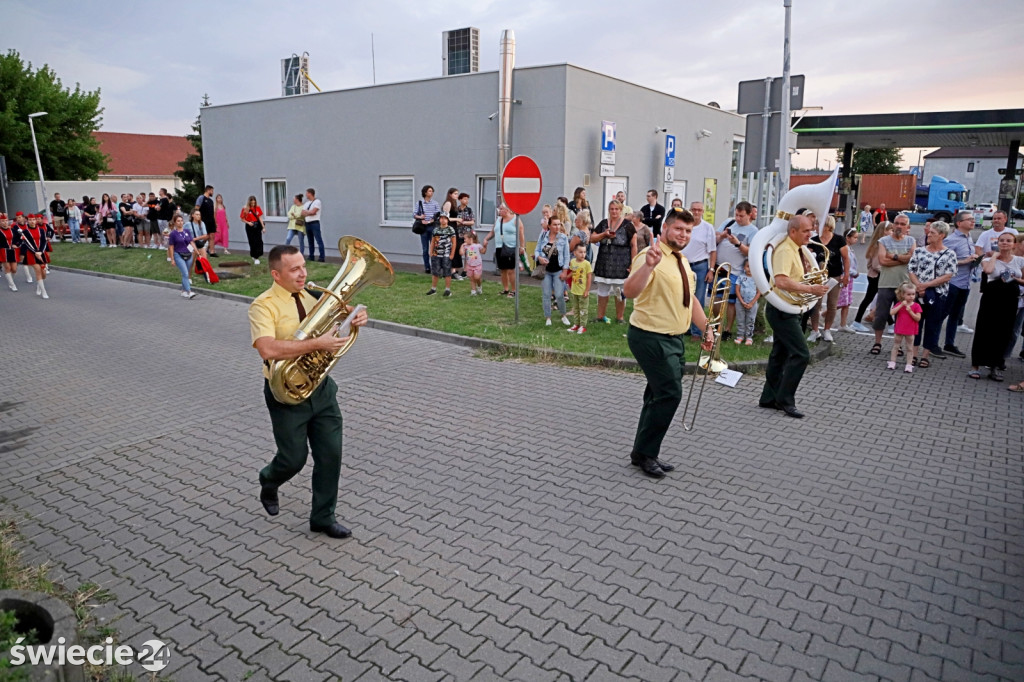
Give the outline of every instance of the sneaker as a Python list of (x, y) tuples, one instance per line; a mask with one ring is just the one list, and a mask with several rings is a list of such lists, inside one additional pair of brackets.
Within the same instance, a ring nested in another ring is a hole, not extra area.
[(965, 358), (966, 354), (961, 351), (954, 345), (946, 345), (942, 348), (945, 354), (960, 358)]
[(474, 289), (472, 289), (470, 293), (471, 296), (475, 296), (477, 295), (477, 291)]
[(939, 347), (934, 347), (936, 348), (927, 349), (931, 355), (933, 357), (941, 359), (947, 359), (948, 355)]
[(753, 345), (753, 338), (747, 338), (744, 345), (751, 346)]
[(260, 265), (260, 261), (258, 258), (253, 260), (253, 265)]
[(579, 334), (584, 334), (586, 331), (586, 327), (582, 326), (580, 326), (577, 331), (576, 333)]
[(462, 281), (463, 277), (458, 273), (454, 273), (451, 278), (455, 281)]
[(579, 329), (578, 325), (572, 325), (567, 331), (570, 333), (575, 333)]
[(437, 289), (433, 288), (429, 290), (425, 295), (429, 296), (433, 295), (437, 293)]
[(885, 334), (891, 335), (894, 334), (894, 326), (892, 325), (888, 325), (885, 329)]
[(852, 325), (852, 330), (856, 332), (866, 333), (872, 330), (868, 327), (859, 322), (855, 321)]
[(823, 337), (824, 341), (829, 342), (834, 342), (834, 340), (830, 330), (826, 330), (823, 334)]
[(819, 331), (813, 330), (807, 338), (807, 342), (811, 343), (815, 342), (822, 338), (822, 336)]
[(773, 343), (774, 341), (774, 336), (772, 335), (768, 335), (764, 340), (765, 343)]
[(545, 322), (545, 326), (551, 326), (552, 324), (552, 322), (550, 318), (547, 318)]
[(957, 327), (957, 332), (968, 333), (974, 333), (974, 329), (971, 328), (963, 324), (962, 324)]
[(839, 331), (848, 332), (846, 333), (851, 333), (855, 332), (855, 330), (852, 325), (848, 325), (840, 327)]
[(910, 364), (906, 364), (904, 369), (904, 373), (912, 373), (914, 370), (913, 366)]
[(226, 249), (222, 249), (222, 253), (226, 255), (231, 255), (231, 253), (228, 249), (224, 248)]
[(443, 295), (444, 297), (448, 297), (452, 296), (452, 293), (450, 289), (446, 289)]
[(186, 298), (188, 297), (188, 292), (182, 291), (181, 290), (180, 295), (181, 297)]
[(741, 338), (736, 338), (734, 341), (735, 345), (742, 345), (743, 343), (743, 339)]
[(597, 322), (599, 322), (607, 324), (611, 324), (611, 319), (606, 316), (596, 319)]
[(561, 322), (565, 325), (567, 326), (571, 325), (571, 321), (565, 316), (563, 315), (561, 318)]
[(188, 291), (186, 298), (190, 300), (196, 297), (197, 293), (191, 291), (189, 293)]
[(166, 259), (168, 263), (172, 262), (172, 258), (171, 257), (167, 257)]
[(887, 369), (890, 370), (895, 370), (896, 366), (896, 363), (888, 360), (887, 365)]

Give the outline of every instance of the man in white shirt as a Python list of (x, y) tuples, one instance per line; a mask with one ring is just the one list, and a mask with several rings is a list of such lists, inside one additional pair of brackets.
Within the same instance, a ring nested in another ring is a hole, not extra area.
[(732, 335), (731, 330), (735, 320), (736, 286), (739, 277), (743, 272), (743, 263), (747, 257), (750, 243), (758, 229), (752, 222), (754, 214), (754, 207), (748, 201), (742, 201), (736, 204), (733, 218), (727, 220), (716, 234), (717, 246), (717, 262), (721, 264), (728, 263), (731, 267), (730, 282), (731, 282), (725, 326), (722, 332), (722, 340), (727, 341)]
[(621, 190), (616, 193), (616, 198), (623, 206), (622, 216), (633, 212), (633, 209), (627, 205), (626, 200), (626, 193)]
[(320, 255), (319, 262), (325, 262), (325, 255), (324, 244), (321, 231), (321, 201), (316, 198), (315, 188), (307, 188), (306, 193), (306, 201), (301, 213), (305, 220), (305, 225), (309, 246), (309, 260), (314, 262), (315, 245), (319, 244)]
[[(706, 302), (708, 284), (712, 282), (717, 256), (717, 241), (714, 227), (703, 218), (704, 206), (701, 201), (693, 201), (690, 205), (690, 212), (697, 221), (693, 228), (689, 242), (682, 252), (695, 276), (697, 287), (695, 295), (703, 306)], [(699, 336), (704, 332), (691, 325), (691, 335)]]
[(988, 258), (998, 252), (997, 242), (1000, 235), (1005, 229), (1007, 221), (1006, 211), (998, 210), (994, 212), (992, 219), (992, 227), (981, 234), (975, 244), (975, 251), (976, 255), (981, 255)]

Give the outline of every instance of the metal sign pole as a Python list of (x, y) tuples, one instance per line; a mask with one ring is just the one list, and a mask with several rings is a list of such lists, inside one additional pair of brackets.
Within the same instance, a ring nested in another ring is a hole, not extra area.
[(519, 324), (519, 259), (520, 257), (519, 252), (520, 248), (518, 236), (518, 232), (519, 214), (512, 213), (514, 217), (513, 226), (515, 245), (514, 267), (515, 277), (515, 323)]
[(781, 104), (782, 118), (780, 124), (780, 146), (778, 187), (777, 196), (781, 198), (788, 189), (790, 174), (790, 163), (788, 141), (791, 125), (790, 101), (791, 97), (790, 58), (791, 10), (791, 0), (784, 0), (785, 19), (783, 81)]
[(767, 212), (766, 208), (767, 202), (765, 197), (767, 169), (767, 151), (768, 129), (771, 116), (770, 101), (772, 77), (765, 78), (764, 102), (764, 106), (762, 114), (762, 132), (758, 190), (758, 204), (759, 216), (766, 216)]

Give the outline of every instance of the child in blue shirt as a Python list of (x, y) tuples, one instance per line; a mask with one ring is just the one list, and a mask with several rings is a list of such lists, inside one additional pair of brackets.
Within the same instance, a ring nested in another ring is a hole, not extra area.
[(753, 344), (754, 329), (758, 308), (758, 302), (760, 294), (751, 275), (748, 258), (743, 263), (743, 274), (739, 276), (736, 285), (738, 306), (736, 308), (736, 332), (735, 343), (738, 345), (745, 342), (748, 346)]

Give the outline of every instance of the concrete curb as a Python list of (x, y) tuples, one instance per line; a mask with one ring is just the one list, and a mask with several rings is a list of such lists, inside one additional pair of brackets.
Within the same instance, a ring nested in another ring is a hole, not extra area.
[[(598, 356), (581, 353), (538, 348), (505, 342), (466, 336), (392, 322), (370, 319), (367, 326), (385, 331), (471, 348), (513, 355), (517, 354), (555, 361), (559, 360), (576, 364), (628, 370), (640, 369), (634, 358)], [(171, 289), (178, 289), (180, 284), (122, 275), (51, 265), (52, 270), (161, 287)], [(729, 364), (730, 368), (745, 373), (756, 372), (763, 373), (767, 367), (767, 360), (749, 360)], [(202, 295), (247, 304), (254, 299), (244, 295), (201, 288)], [(831, 355), (833, 343), (821, 343), (811, 349), (811, 363), (818, 362)], [(697, 370), (695, 362), (685, 366), (684, 374), (692, 374)]]

